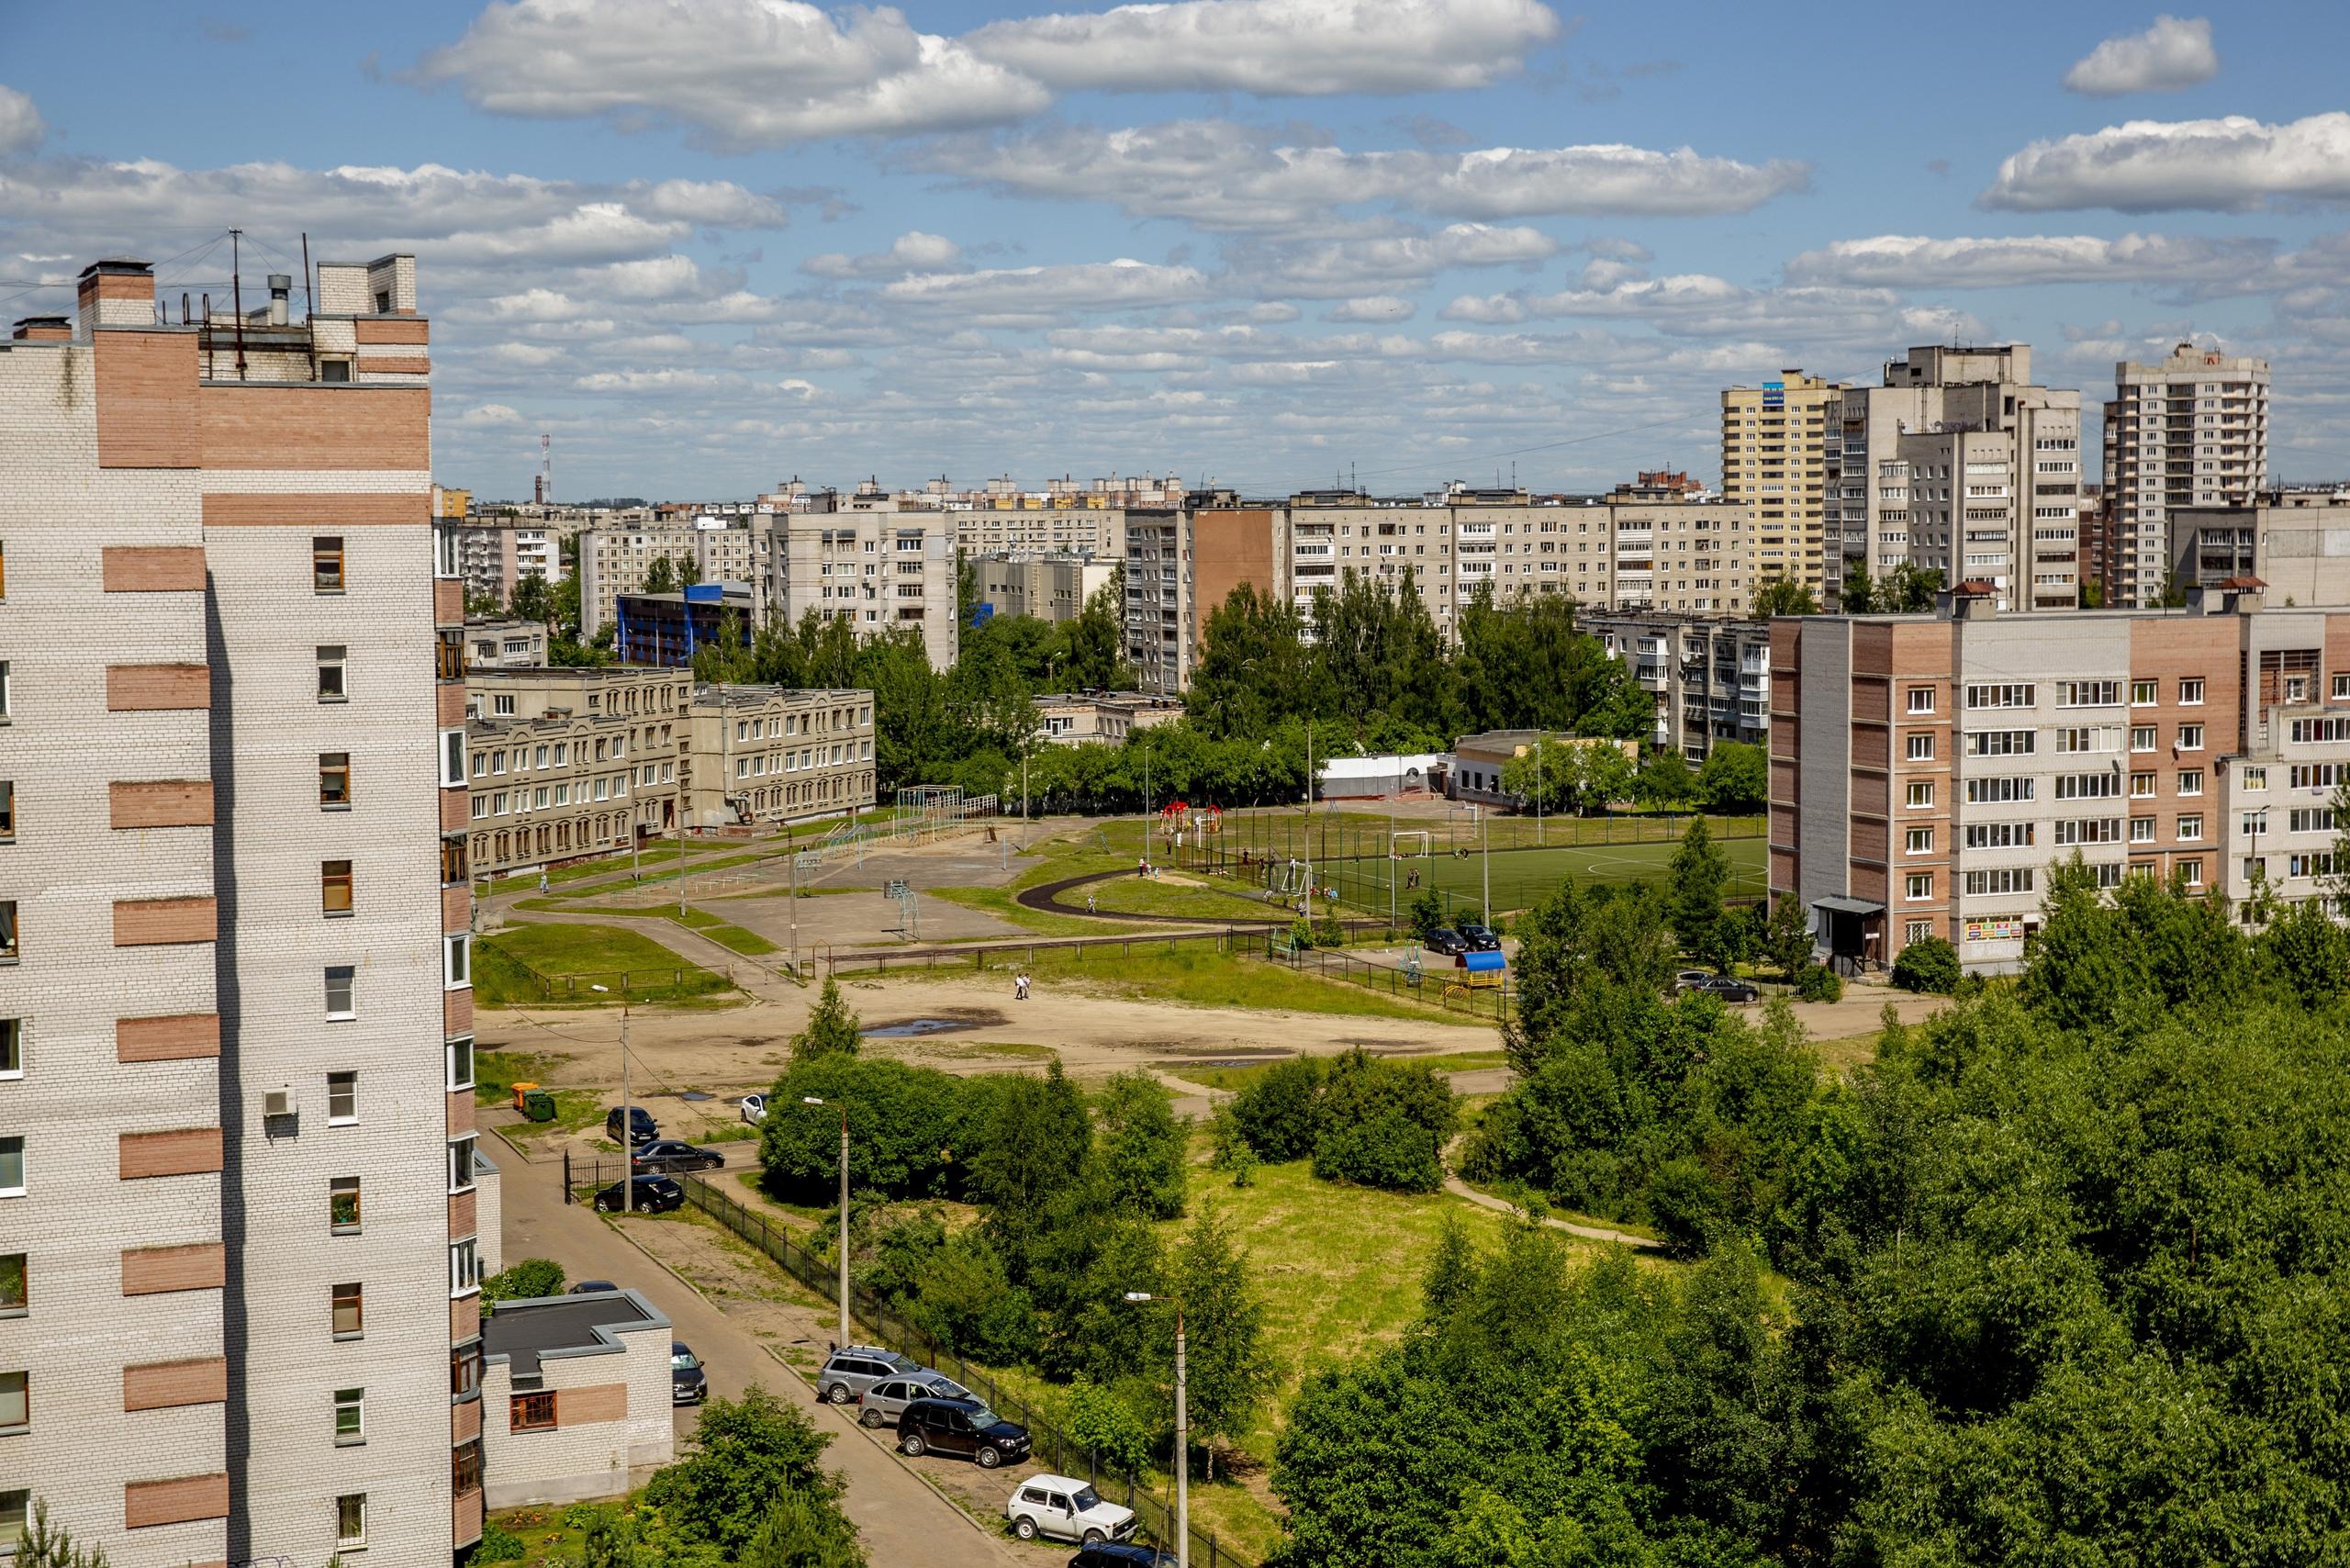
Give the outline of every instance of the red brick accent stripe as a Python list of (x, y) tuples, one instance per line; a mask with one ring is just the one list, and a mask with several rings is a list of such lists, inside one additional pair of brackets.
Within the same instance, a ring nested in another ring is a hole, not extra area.
[(127, 1296), (224, 1287), (225, 1282), (225, 1254), (222, 1243), (213, 1242), (124, 1249), (121, 1254), (122, 1294)]
[(118, 1018), (116, 1023), (118, 1060), (124, 1063), (217, 1058), (220, 1053), (219, 1019), (215, 1014)]
[(102, 546), (102, 590), (107, 592), (201, 591), (206, 584), (206, 557), (201, 546)]
[(321, 530), (383, 525), (424, 525), (430, 522), (430, 493), (390, 492), (206, 493), (201, 498), (204, 526), (302, 526)]
[(126, 1484), (125, 1490), (125, 1527), (130, 1529), (228, 1518), (229, 1485), (226, 1472), (207, 1474)]
[(106, 671), (107, 709), (112, 711), (209, 710), (209, 667), (199, 664), (156, 664), (152, 665), (108, 665)]

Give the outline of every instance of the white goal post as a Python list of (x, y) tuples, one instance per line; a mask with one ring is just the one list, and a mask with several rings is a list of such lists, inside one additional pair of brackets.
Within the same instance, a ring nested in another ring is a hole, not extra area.
[(1390, 859), (1432, 857), (1432, 833), (1428, 830), (1395, 830), (1391, 834)]

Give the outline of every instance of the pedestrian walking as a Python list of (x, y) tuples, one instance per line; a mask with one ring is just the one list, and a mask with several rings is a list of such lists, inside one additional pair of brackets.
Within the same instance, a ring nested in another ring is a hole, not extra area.
[(543, 868), (539, 873), (538, 883), (538, 890), (541, 894), (544, 894), (548, 890), (549, 883), (546, 870)]
[(1087, 913), (1091, 915), (1097, 913), (1097, 902), (1095, 894), (1089, 893), (1086, 902)]

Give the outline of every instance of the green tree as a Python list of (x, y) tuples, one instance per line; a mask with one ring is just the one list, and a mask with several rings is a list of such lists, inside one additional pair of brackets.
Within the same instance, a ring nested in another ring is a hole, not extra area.
[(1115, 1204), (1151, 1220), (1179, 1216), (1184, 1209), (1188, 1131), (1174, 1114), (1172, 1096), (1165, 1085), (1145, 1070), (1138, 1069), (1112, 1077), (1098, 1095), (1102, 1167)]
[(1667, 811), (1686, 806), (1698, 796), (1697, 776), (1679, 751), (1668, 748), (1656, 752), (1640, 765), (1632, 792), (1635, 800), (1646, 810)]
[(1010, 1081), (994, 1107), (984, 1144), (972, 1159), (972, 1179), (977, 1194), (989, 1205), (988, 1226), (1018, 1279), (1025, 1270), (1029, 1245), (1048, 1223), (1048, 1210), (1058, 1197), (1080, 1185), (1093, 1153), (1091, 1129), (1081, 1094), (1066, 1078), (1056, 1057), (1042, 1078), (1020, 1074)]
[(1717, 741), (1710, 750), (1698, 772), (1698, 793), (1710, 812), (1729, 815), (1751, 814), (1762, 811), (1768, 797), (1768, 763), (1760, 746), (1731, 741)]
[(1758, 618), (1818, 614), (1820, 606), (1811, 588), (1783, 576), (1769, 579), (1757, 587), (1752, 595), (1751, 614)]
[(868, 1560), (858, 1540), (858, 1530), (829, 1499), (805, 1491), (788, 1491), (779, 1495), (736, 1562), (743, 1568), (867, 1568)]
[(1446, 916), (1442, 898), (1433, 888), (1423, 888), (1406, 905), (1406, 916), (1410, 931), (1416, 939), (1424, 941), (1429, 933), (1444, 925)]
[[(966, 1081), (895, 1060), (834, 1051), (792, 1063), (778, 1080), (768, 1098), (769, 1112), (759, 1130), (764, 1188), (773, 1196), (791, 1202), (830, 1203), (837, 1193), (840, 1114), (845, 1106), (850, 1128), (850, 1176), (855, 1191), (893, 1198), (955, 1196), (967, 1182), (972, 1146), (982, 1137), (979, 1118), (993, 1112), (981, 1081)], [(802, 1104), (804, 1096), (822, 1099), (822, 1107)]]
[(782, 1498), (797, 1494), (835, 1509), (842, 1483), (821, 1468), (820, 1460), (832, 1438), (816, 1430), (806, 1415), (755, 1383), (738, 1401), (713, 1397), (701, 1408), (688, 1454), (656, 1473), (644, 1493), (645, 1503), (658, 1509), (666, 1527), (682, 1540), (710, 1544), (730, 1561), (742, 1554)]
[(1815, 941), (1810, 917), (1800, 898), (1789, 891), (1777, 897), (1766, 924), (1763, 941), (1764, 955), (1787, 983), (1795, 983), (1805, 969), (1811, 968)]
[(1949, 994), (1956, 990), (1964, 971), (1956, 949), (1945, 937), (1929, 936), (1907, 943), (1896, 958), (1890, 973), (1892, 984), (1919, 994)]
[(1668, 917), (1683, 948), (1700, 962), (1718, 969), (1728, 962), (1723, 900), (1731, 870), (1727, 856), (1713, 839), (1705, 816), (1693, 817), (1670, 861), (1672, 882)]
[(1114, 1474), (1139, 1475), (1152, 1468), (1155, 1446), (1148, 1427), (1119, 1393), (1080, 1374), (1065, 1393), (1065, 1428), (1069, 1439), (1082, 1450), (1099, 1458)]
[(2321, 1009), (2339, 998), (2350, 984), (2350, 935), (2329, 913), (2324, 898), (2313, 898), (2292, 902), (2269, 922), (2262, 936), (2274, 970), (2306, 1008)]
[(77, 1542), (66, 1527), (51, 1523), (46, 1498), (36, 1496), (30, 1499), (28, 1511), (13, 1561), (13, 1568), (106, 1568), (107, 1559), (102, 1547)]
[(1269, 1345), (1267, 1309), (1251, 1279), (1247, 1256), (1235, 1241), (1228, 1224), (1213, 1213), (1203, 1213), (1192, 1221), (1171, 1260), (1172, 1290), (1182, 1305), (1188, 1345), (1188, 1399), (1192, 1431), (1208, 1448), (1208, 1473), (1213, 1479), (1214, 1452), (1245, 1432), (1277, 1380), (1278, 1368)]
[(609, 1507), (594, 1507), (583, 1537), (581, 1568), (642, 1568), (647, 1556), (634, 1518), (622, 1517)]
[(513, 619), (535, 622), (545, 622), (554, 613), (555, 602), (554, 590), (544, 576), (537, 572), (520, 573), (513, 585), (506, 609), (506, 613)]
[(1312, 1153), (1319, 1127), (1319, 1100), (1325, 1064), (1317, 1058), (1301, 1056), (1274, 1063), (1252, 1074), (1229, 1103), (1237, 1132), (1261, 1160), (1277, 1165), (1306, 1158)]
[(647, 569), (643, 577), (643, 592), (649, 595), (679, 592), (681, 582), (677, 561), (666, 554), (655, 559)]
[(562, 1294), (565, 1280), (565, 1271), (557, 1261), (543, 1258), (525, 1258), (483, 1281), (481, 1295), (485, 1302), (537, 1299)]
[(861, 1019), (846, 1002), (835, 978), (828, 974), (806, 1025), (790, 1038), (790, 1058), (796, 1066), (823, 1056), (837, 1054), (854, 1056), (859, 1052), (862, 1038)]
[(1852, 615), (1864, 615), (1875, 612), (1877, 597), (1875, 585), (1869, 576), (1864, 560), (1856, 558), (1848, 562), (1839, 596), (1839, 606), (1841, 613)]

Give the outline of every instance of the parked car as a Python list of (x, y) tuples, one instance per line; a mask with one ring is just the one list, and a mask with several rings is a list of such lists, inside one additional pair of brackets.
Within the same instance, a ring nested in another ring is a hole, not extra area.
[[(634, 1190), (629, 1204), (635, 1212), (656, 1214), (675, 1211), (684, 1205), (686, 1196), (683, 1186), (666, 1175), (644, 1174), (631, 1178)], [(600, 1212), (620, 1212), (623, 1206), (622, 1184), (617, 1182), (595, 1194), (592, 1205)]]
[(835, 1350), (817, 1374), (817, 1396), (836, 1406), (854, 1404), (859, 1395), (885, 1380), (909, 1376), (928, 1371), (917, 1362), (887, 1349), (866, 1346), (846, 1346)]
[(1069, 1561), (1069, 1568), (1173, 1568), (1178, 1562), (1176, 1555), (1137, 1542), (1104, 1541), (1085, 1547)]
[(1460, 922), (1455, 928), (1471, 951), (1498, 951), (1501, 947), (1501, 939), (1498, 934), (1482, 924), (1473, 922)]
[(1758, 988), (1729, 976), (1718, 974), (1702, 974), (1698, 979), (1684, 985), (1683, 989), (1710, 994), (1728, 1003), (1751, 1003), (1760, 1000), (1761, 994)]
[[(658, 1123), (642, 1105), (632, 1105), (627, 1109), (631, 1132), (627, 1142), (633, 1146), (650, 1141), (658, 1137)], [(609, 1109), (605, 1128), (606, 1136), (616, 1142), (621, 1141), (621, 1109), (616, 1106)]]
[(699, 1405), (706, 1399), (708, 1391), (707, 1374), (693, 1351), (683, 1341), (673, 1341), (671, 1364), (673, 1405)]
[(860, 1423), (869, 1428), (893, 1428), (905, 1407), (915, 1400), (924, 1398), (972, 1398), (971, 1392), (942, 1373), (925, 1369), (906, 1375), (889, 1378), (867, 1388), (857, 1398)]
[(1470, 950), (1469, 944), (1456, 930), (1445, 926), (1431, 929), (1422, 940), (1427, 950), (1447, 956), (1458, 956)]
[(614, 1282), (607, 1280), (592, 1279), (576, 1282), (571, 1285), (565, 1294), (579, 1294), (616, 1292), (621, 1288)]
[(755, 1126), (762, 1124), (767, 1116), (766, 1096), (759, 1093), (753, 1093), (744, 1096), (737, 1103), (742, 1121)]
[(1089, 1548), (1124, 1540), (1135, 1534), (1138, 1524), (1133, 1510), (1104, 1501), (1086, 1481), (1042, 1473), (1016, 1485), (1005, 1506), (1013, 1532), (1024, 1540), (1042, 1537), (1082, 1542)]
[(970, 1458), (984, 1469), (1026, 1460), (1032, 1443), (1026, 1428), (1002, 1418), (977, 1398), (921, 1398), (910, 1403), (899, 1416), (899, 1450), (912, 1458), (928, 1451)]
[(638, 1146), (632, 1157), (632, 1169), (638, 1172), (671, 1173), (720, 1168), (724, 1164), (723, 1156), (715, 1150), (701, 1148), (677, 1139), (656, 1139)]
[(1673, 980), (1673, 989), (1676, 992), (1700, 989), (1711, 977), (1710, 972), (1703, 969), (1691, 969), (1676, 971)]

